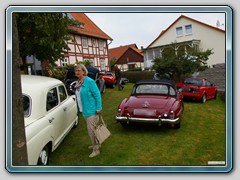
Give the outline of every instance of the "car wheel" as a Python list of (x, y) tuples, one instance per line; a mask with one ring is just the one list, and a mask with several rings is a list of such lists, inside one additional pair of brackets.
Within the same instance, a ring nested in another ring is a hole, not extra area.
[(204, 93), (202, 97), (202, 103), (205, 103), (206, 101), (206, 93)]
[(115, 83), (113, 83), (112, 86), (112, 88), (115, 88)]
[(49, 156), (50, 152), (49, 154), (49, 149), (46, 145), (42, 150), (39, 155), (38, 161), (38, 165), (47, 165), (48, 164)]
[(125, 127), (128, 126), (127, 122), (121, 122), (119, 123), (123, 126), (121, 127)]
[(217, 97), (217, 92), (216, 90), (214, 97), (215, 100)]

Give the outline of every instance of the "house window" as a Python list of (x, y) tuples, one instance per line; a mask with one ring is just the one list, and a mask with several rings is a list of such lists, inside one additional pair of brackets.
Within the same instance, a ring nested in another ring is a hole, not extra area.
[(153, 50), (149, 50), (148, 52), (147, 50), (147, 58), (148, 60), (152, 60), (153, 58)]
[(177, 36), (182, 36), (183, 34), (183, 32), (182, 27), (178, 27), (177, 26), (176, 31)]
[(68, 61), (66, 57), (65, 59), (61, 60), (61, 62), (62, 66), (66, 66), (68, 63)]
[(96, 47), (96, 40), (94, 38), (92, 41), (93, 47)]
[(187, 34), (192, 34), (192, 25), (189, 25), (185, 26), (186, 35)]
[(88, 42), (87, 37), (82, 37), (82, 46), (84, 47), (88, 47)]
[(101, 70), (105, 70), (105, 60), (104, 59), (100, 59), (100, 62)]
[(160, 56), (160, 50), (159, 49), (155, 49), (154, 52), (154, 56), (155, 58), (159, 58)]
[(104, 41), (100, 40), (102, 41), (99, 41), (99, 49), (102, 50), (104, 49)]

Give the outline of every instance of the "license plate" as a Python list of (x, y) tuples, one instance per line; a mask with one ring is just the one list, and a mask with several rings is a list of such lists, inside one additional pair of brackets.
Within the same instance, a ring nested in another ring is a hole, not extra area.
[(134, 115), (138, 115), (149, 116), (155, 116), (156, 114), (156, 110), (142, 109), (134, 109)]

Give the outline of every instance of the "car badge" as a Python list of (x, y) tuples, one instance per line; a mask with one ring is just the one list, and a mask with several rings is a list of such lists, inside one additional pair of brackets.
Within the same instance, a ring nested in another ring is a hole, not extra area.
[(144, 101), (143, 106), (143, 108), (145, 108), (149, 107), (150, 103), (148, 101)]

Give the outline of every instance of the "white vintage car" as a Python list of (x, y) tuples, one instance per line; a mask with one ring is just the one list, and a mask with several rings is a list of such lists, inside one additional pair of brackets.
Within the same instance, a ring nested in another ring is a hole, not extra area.
[(64, 138), (69, 132), (72, 128), (77, 126), (78, 124), (77, 108), (74, 96), (68, 96), (65, 86), (61, 81), (56, 79), (47, 77), (31, 75), (21, 75), (21, 79), (24, 107), (24, 111), (25, 131), (26, 135), (27, 147), (28, 161), (29, 165), (47, 165), (48, 163), (50, 153), (54, 151), (59, 145)]

